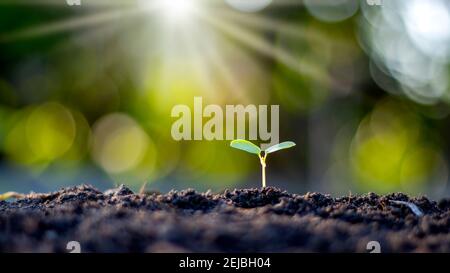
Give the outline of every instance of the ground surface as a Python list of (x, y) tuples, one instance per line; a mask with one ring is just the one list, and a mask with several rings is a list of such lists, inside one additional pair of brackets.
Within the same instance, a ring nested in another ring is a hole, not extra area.
[[(372, 194), (350, 197), (334, 198), (318, 193), (308, 193), (304, 195), (292, 194), (273, 188), (226, 191), (222, 194), (200, 193), (190, 190), (160, 194), (155, 193), (143, 195), (135, 194), (124, 186), (105, 192), (101, 192), (92, 187), (83, 185), (48, 194), (30, 194), (25, 198), (10, 202), (0, 201), (0, 252), (54, 252), (67, 252), (66, 246), (69, 241), (79, 241), (83, 252), (297, 252), (367, 252), (366, 248), (369, 241), (379, 241), (382, 252), (450, 252), (450, 199), (434, 202), (424, 197), (411, 199), (402, 193), (383, 196)], [(396, 201), (408, 202), (417, 206), (424, 216), (418, 216), (408, 204)]]

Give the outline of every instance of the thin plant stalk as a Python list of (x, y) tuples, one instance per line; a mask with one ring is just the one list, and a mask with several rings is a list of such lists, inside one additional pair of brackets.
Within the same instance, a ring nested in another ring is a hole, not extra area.
[(260, 160), (262, 168), (262, 185), (264, 189), (266, 186), (266, 158), (267, 154), (266, 154), (263, 156), (260, 155)]

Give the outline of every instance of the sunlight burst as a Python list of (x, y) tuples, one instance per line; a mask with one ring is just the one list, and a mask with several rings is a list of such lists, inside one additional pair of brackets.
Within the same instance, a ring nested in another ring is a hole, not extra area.
[(164, 0), (160, 2), (162, 12), (168, 19), (176, 21), (182, 21), (187, 19), (191, 16), (194, 9), (195, 4), (193, 0)]

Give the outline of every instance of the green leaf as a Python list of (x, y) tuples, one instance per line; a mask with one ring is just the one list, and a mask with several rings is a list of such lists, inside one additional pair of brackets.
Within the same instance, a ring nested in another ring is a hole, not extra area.
[(236, 140), (233, 140), (230, 145), (231, 147), (245, 151), (249, 153), (257, 154), (258, 156), (261, 152), (261, 150), (259, 147), (252, 143), (248, 141), (240, 139)]
[(265, 150), (265, 153), (268, 154), (281, 150), (290, 148), (296, 146), (296, 144), (295, 143), (291, 141), (287, 141), (287, 142), (280, 143), (270, 147)]

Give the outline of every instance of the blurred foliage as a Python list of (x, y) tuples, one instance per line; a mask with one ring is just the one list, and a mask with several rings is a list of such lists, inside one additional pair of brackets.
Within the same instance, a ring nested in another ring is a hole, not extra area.
[[(148, 187), (162, 190), (191, 187), (219, 189), (237, 186), (258, 186), (259, 164), (231, 149), (226, 141), (175, 141), (170, 137), (171, 108), (177, 104), (192, 106), (194, 96), (203, 96), (205, 104), (281, 104), (280, 140), (291, 139), (298, 143), (292, 158), (271, 157), (271, 183), (292, 190), (319, 190), (340, 194), (368, 191), (384, 192), (401, 191), (439, 196), (448, 194), (448, 139), (450, 35), (450, 8), (446, 0), (418, 1), (391, 1), (381, 8), (357, 0), (333, 1), (274, 2), (268, 7), (251, 7), (254, 13), (240, 12), (239, 1), (230, 6), (224, 1), (193, 0), (200, 12), (177, 23), (174, 17), (174, 6), (158, 10), (158, 1), (83, 1), (82, 7), (69, 7), (62, 1), (0, 2), (0, 190), (46, 190), (69, 184), (92, 183), (103, 188), (122, 182), (137, 188), (149, 181)], [(425, 12), (415, 17), (418, 9)]]

